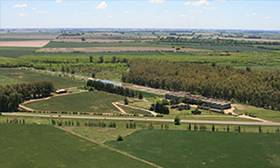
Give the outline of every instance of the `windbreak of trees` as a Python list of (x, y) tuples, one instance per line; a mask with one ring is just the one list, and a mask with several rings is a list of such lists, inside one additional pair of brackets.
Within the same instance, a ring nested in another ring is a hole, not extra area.
[(18, 108), (20, 103), (27, 100), (34, 98), (41, 97), (45, 97), (50, 96), (51, 93), (54, 89), (52, 82), (48, 81), (35, 81), (37, 82), (25, 83), (13, 85), (0, 86), (0, 111), (2, 112), (6, 112), (17, 111)]
[(276, 110), (280, 110), (280, 72), (263, 72), (238, 69), (228, 66), (214, 66), (202, 64), (182, 63), (171, 62), (151, 60), (133, 60), (130, 64), (130, 71), (123, 74), (122, 79), (123, 81), (140, 85), (169, 90), (174, 91), (188, 91), (195, 94), (200, 94), (207, 97), (229, 100), (233, 99), (239, 102), (261, 107), (268, 108)]
[[(122, 86), (115, 86), (112, 84), (107, 84), (100, 81), (88, 80), (87, 82), (87, 86), (94, 87), (96, 90), (103, 91), (116, 94), (121, 95), (127, 97), (137, 97), (137, 93), (134, 91), (128, 88), (120, 87)], [(143, 96), (142, 97), (143, 99)]]

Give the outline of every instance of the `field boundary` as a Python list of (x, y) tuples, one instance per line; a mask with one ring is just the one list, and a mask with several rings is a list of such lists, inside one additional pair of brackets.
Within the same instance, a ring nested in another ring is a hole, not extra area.
[(132, 155), (127, 153), (114, 148), (113, 148), (101, 143), (99, 143), (89, 138), (83, 136), (79, 134), (72, 131), (69, 131), (64, 129), (60, 127), (54, 127), (64, 131), (69, 133), (73, 135), (86, 140), (94, 143), (101, 146), (102, 147), (103, 147), (116, 152), (120, 154), (124, 155), (133, 159), (147, 164), (154, 167), (161, 168), (161, 166), (159, 166), (151, 162), (138, 158)]

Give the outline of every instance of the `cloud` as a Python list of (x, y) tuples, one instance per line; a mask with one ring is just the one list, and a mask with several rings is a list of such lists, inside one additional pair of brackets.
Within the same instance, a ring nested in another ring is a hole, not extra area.
[(184, 18), (187, 16), (182, 14), (180, 15), (179, 16), (179, 17)]
[(255, 16), (257, 15), (257, 13), (253, 13), (250, 15)]
[(128, 14), (131, 12), (129, 11), (123, 11), (123, 13)]
[(26, 4), (17, 4), (11, 7), (15, 8), (27, 8), (29, 6)]
[(109, 15), (108, 18), (111, 19), (114, 17), (111, 15)]
[(166, 0), (149, 0), (150, 3), (162, 3)]
[(56, 3), (61, 3), (63, 1), (61, 0), (55, 0)]
[(18, 16), (22, 17), (26, 17), (28, 15), (25, 13), (18, 13)]
[(36, 11), (36, 8), (32, 8), (33, 11)]
[(268, 16), (264, 16), (266, 17), (262, 17), (262, 19), (270, 19), (270, 17)]
[(106, 9), (108, 6), (105, 1), (101, 2), (96, 8), (97, 9)]
[(190, 6), (208, 6), (209, 4), (210, 3), (206, 0), (198, 0), (194, 2), (192, 2), (188, 1), (184, 3), (185, 5)]

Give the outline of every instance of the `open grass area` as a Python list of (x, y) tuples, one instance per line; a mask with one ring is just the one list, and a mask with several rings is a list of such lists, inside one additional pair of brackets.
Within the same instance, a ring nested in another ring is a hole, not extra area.
[(129, 153), (140, 158), (153, 162), (164, 167), (187, 167), (191, 168), (202, 167), (207, 167), (211, 168), (222, 167), (233, 168), (238, 167), (275, 168), (280, 166), (280, 146), (279, 142), (280, 134), (275, 134), (239, 133), (222, 133), (177, 131), (159, 130), (141, 130), (124, 137), (124, 141), (120, 142), (115, 141), (107, 142), (106, 144), (118, 149)]
[(167, 45), (151, 45), (151, 43), (145, 42), (141, 43), (143, 42), (138, 43), (136, 42), (127, 42), (105, 43), (89, 43), (71, 42), (51, 42), (44, 46), (44, 48), (72, 48), (89, 47), (154, 47), (162, 47), (169, 46)]
[(16, 58), (23, 55), (29, 55), (33, 53), (35, 53), (33, 52), (39, 48), (27, 47), (0, 47), (0, 57), (3, 57)]
[(32, 124), (30, 125), (0, 124), (1, 131), (0, 132), (0, 143), (1, 147), (0, 154), (0, 167), (47, 167), (45, 168), (54, 167), (52, 168), (59, 167), (110, 167), (113, 165), (117, 167), (149, 167), (148, 165), (108, 149), (96, 144), (75, 136), (53, 127), (44, 125), (38, 125)]
[(0, 85), (12, 84), (29, 82), (36, 81), (45, 80), (52, 81), (56, 89), (62, 88), (66, 88), (79, 86), (83, 86), (84, 84), (82, 81), (78, 80), (73, 80), (62, 77), (54, 76), (46, 74), (36, 72), (28, 70), (21, 69), (15, 68), (0, 68), (0, 77), (1, 77), (0, 81)]
[(125, 97), (100, 91), (93, 91), (91, 92), (74, 94), (70, 95), (55, 97), (48, 100), (33, 102), (25, 104), (28, 107), (36, 110), (49, 111), (53, 111), (58, 112), (56, 111), (78, 112), (85, 112), (106, 113), (119, 113), (118, 109), (113, 106), (112, 102), (122, 101)]
[(277, 111), (265, 109), (252, 106), (239, 104), (235, 104), (237, 105), (234, 105), (235, 109), (234, 112), (238, 114), (245, 114), (247, 115), (252, 114), (257, 117), (263, 119), (270, 121), (276, 122), (280, 122), (280, 111)]
[(148, 115), (152, 114), (146, 111), (144, 111), (140, 109), (136, 109), (128, 106), (123, 105), (119, 105), (123, 110), (130, 114), (139, 114)]

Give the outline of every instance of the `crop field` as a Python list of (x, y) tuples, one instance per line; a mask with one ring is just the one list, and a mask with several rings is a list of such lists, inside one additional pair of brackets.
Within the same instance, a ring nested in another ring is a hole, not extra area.
[(0, 167), (57, 167), (109, 167), (113, 165), (117, 167), (149, 167), (149, 165), (143, 163), (101, 146), (70, 134), (56, 128), (47, 125), (27, 124), (23, 125), (5, 124), (0, 124), (1, 131), (0, 134), (0, 143), (1, 147), (0, 156)]
[(123, 101), (124, 97), (117, 95), (99, 91), (91, 91), (93, 92), (82, 93), (63, 96), (55, 97), (48, 100), (33, 102), (25, 104), (28, 107), (36, 110), (49, 111), (58, 111), (79, 112), (85, 112), (106, 113), (119, 113), (118, 109), (113, 106), (111, 102)]
[[(146, 42), (134, 42), (130, 43), (124, 42), (125, 43), (120, 42), (116, 43), (89, 43), (71, 42), (51, 42), (44, 46), (44, 48), (81, 48), (98, 47), (168, 47), (168, 45), (151, 45), (150, 43)], [(171, 48), (170, 45), (169, 47)]]
[(51, 41), (56, 42), (71, 42), (86, 43), (84, 42), (89, 43), (109, 43), (124, 42), (134, 42), (134, 40), (130, 40), (114, 39), (85, 39), (85, 41), (82, 41), (81, 38), (77, 39), (72, 39), (74, 38), (68, 39), (58, 38), (60, 39), (55, 39)]
[(1, 41), (0, 43), (0, 47), (42, 47), (49, 43), (49, 40), (28, 40), (24, 41), (20, 40), (21, 41)]
[(150, 161), (160, 166), (167, 167), (187, 167), (191, 168), (200, 167), (226, 167), (231, 168), (240, 167), (273, 168), (280, 167), (280, 147), (278, 141), (280, 134), (236, 133), (222, 133), (177, 131), (159, 130), (140, 130), (142, 131), (137, 131), (125, 137), (123, 142), (111, 141), (107, 142), (106, 144), (129, 153), (140, 158)]
[(29, 82), (43, 80), (48, 80), (53, 82), (54, 86), (56, 89), (63, 88), (67, 88), (71, 87), (82, 86), (84, 85), (82, 81), (78, 80), (73, 80), (62, 77), (47, 75), (48, 74), (39, 73), (32, 71), (20, 69), (12, 68), (0, 68), (0, 77), (1, 75), (0, 83), (1, 81), (0, 85), (12, 84)]
[(29, 55), (35, 52), (38, 48), (21, 47), (0, 47), (0, 57), (3, 57), (16, 58), (23, 55)]
[(161, 47), (89, 47), (85, 48), (86, 47), (82, 48), (42, 48), (36, 51), (39, 52), (75, 52), (110, 52), (114, 52), (131, 51), (155, 51), (159, 50), (166, 51), (172, 51), (176, 49)]

